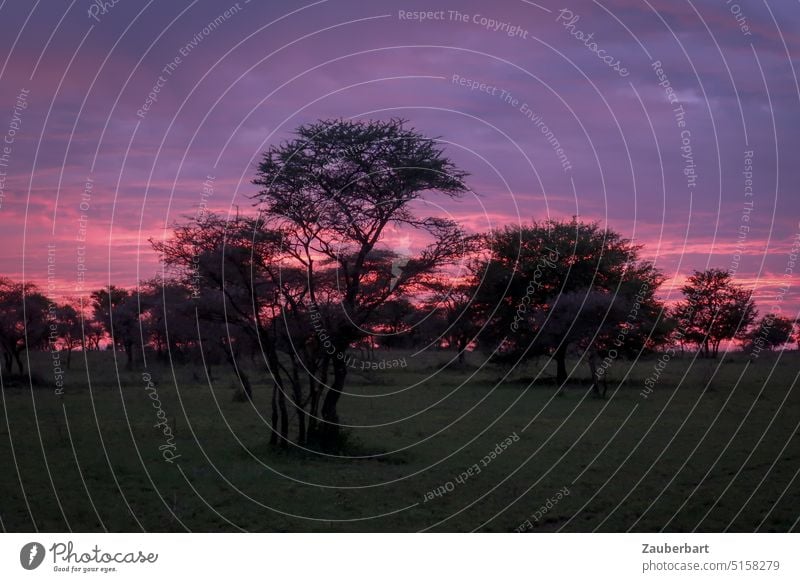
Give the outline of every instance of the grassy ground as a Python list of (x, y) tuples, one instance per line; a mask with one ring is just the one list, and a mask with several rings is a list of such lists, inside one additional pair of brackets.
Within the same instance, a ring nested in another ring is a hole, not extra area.
[[(654, 393), (645, 398), (640, 391), (657, 361), (617, 362), (610, 371), (612, 382), (607, 400), (593, 398), (579, 381), (559, 395), (552, 384), (531, 380), (555, 373), (535, 361), (507, 376), (497, 367), (477, 368), (478, 354), (471, 354), (465, 368), (440, 370), (449, 352), (412, 357), (390, 352), (389, 358), (407, 356), (407, 368), (351, 373), (350, 393), (341, 401), (342, 420), (350, 425), (346, 458), (328, 457), (292, 449), (285, 451), (269, 447), (269, 388), (265, 380), (256, 384), (254, 403), (235, 402), (232, 379), (222, 367), (210, 388), (201, 368), (148, 366), (162, 405), (176, 434), (177, 461), (165, 463), (158, 446), (165, 444), (140, 370), (116, 374), (112, 353), (88, 353), (88, 374), (81, 354), (74, 355), (63, 398), (54, 395), (47, 354), (31, 354), (31, 366), (44, 384), (33, 389), (5, 375), (0, 412), (0, 513), (3, 530), (90, 531), (418, 531), (513, 531), (529, 519), (529, 531), (722, 531), (786, 531), (797, 528), (800, 503), (799, 395), (795, 384), (800, 365), (800, 353), (766, 356), (749, 365), (737, 354), (713, 362), (674, 358), (664, 369)], [(520, 438), (492, 458), (496, 444), (515, 433)], [(476, 464), (481, 471), (456, 479)], [(587, 375), (582, 365), (576, 377)]]

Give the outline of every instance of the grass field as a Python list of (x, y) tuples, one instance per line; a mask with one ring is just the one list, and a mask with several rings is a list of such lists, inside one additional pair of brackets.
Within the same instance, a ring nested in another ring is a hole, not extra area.
[[(54, 394), (48, 354), (31, 353), (31, 365), (42, 384), (33, 388), (5, 376), (0, 417), (0, 518), (5, 531), (419, 531), (513, 531), (528, 520), (528, 531), (783, 531), (796, 530), (800, 506), (800, 399), (796, 386), (800, 354), (765, 355), (749, 365), (740, 353), (713, 361), (676, 358), (667, 365), (654, 392), (645, 398), (640, 392), (657, 359), (615, 363), (610, 372), (612, 383), (606, 401), (592, 397), (586, 386), (577, 381), (561, 395), (546, 378), (555, 374), (542, 360), (509, 373), (498, 367), (477, 368), (478, 354), (471, 354), (463, 368), (441, 368), (453, 354), (376, 353), (376, 357), (407, 357), (408, 367), (366, 372), (351, 371), (349, 393), (340, 404), (342, 420), (349, 425), (346, 458), (269, 447), (270, 387), (262, 374), (253, 403), (236, 401), (233, 381), (226, 368), (219, 366), (211, 388), (201, 367), (147, 366), (176, 437), (176, 461), (165, 463), (159, 450), (164, 441), (140, 370), (116, 372), (113, 353), (89, 352), (87, 375), (83, 354), (75, 353), (62, 398)], [(519, 437), (493, 457), (496, 444), (515, 434)], [(585, 365), (574, 376), (586, 377)]]

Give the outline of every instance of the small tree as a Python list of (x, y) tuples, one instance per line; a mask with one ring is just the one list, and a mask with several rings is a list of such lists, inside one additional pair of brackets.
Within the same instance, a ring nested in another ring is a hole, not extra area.
[(677, 321), (677, 328), (686, 340), (697, 345), (704, 357), (716, 357), (722, 341), (745, 338), (748, 328), (754, 321), (757, 315), (757, 310), (751, 292), (734, 283), (729, 272), (719, 269), (711, 269), (701, 272), (696, 270), (681, 289), (685, 299), (675, 307), (673, 316)]
[(22, 361), (22, 355), (29, 346), (39, 347), (46, 341), (47, 333), (47, 310), (49, 302), (34, 284), (28, 284), (17, 283), (5, 278), (0, 278), (0, 342), (3, 352), (5, 370), (7, 374), (11, 374), (13, 363), (16, 362), (20, 374), (24, 373), (24, 367)]
[(177, 269), (187, 288), (192, 289), (191, 316), (197, 316), (204, 324), (199, 341), (205, 344), (223, 344), (225, 356), (238, 378), (247, 397), (253, 398), (250, 376), (238, 360), (243, 346), (260, 345), (278, 390), (283, 394), (283, 383), (277, 359), (277, 347), (270, 329), (272, 321), (280, 307), (281, 282), (290, 279), (290, 269), (281, 269), (280, 233), (265, 228), (263, 222), (252, 218), (244, 218), (228, 221), (214, 214), (207, 214), (200, 220), (175, 227), (172, 238), (165, 241), (150, 241), (166, 265)]
[[(428, 310), (439, 315), (439, 332), (438, 341), (446, 340), (448, 347), (456, 351), (458, 363), (463, 365), (468, 347), (475, 339), (479, 329), (472, 308), (474, 288), (471, 284), (465, 283), (449, 284), (447, 280), (436, 282), (433, 286), (433, 295), (426, 303)], [(434, 318), (433, 323), (438, 319)]]
[(70, 368), (72, 351), (76, 348), (86, 349), (82, 326), (81, 315), (74, 305), (69, 303), (65, 303), (55, 307), (55, 322), (53, 322), (57, 327), (58, 335), (63, 348), (67, 352), (66, 359), (66, 367)]
[(127, 369), (132, 369), (134, 361), (134, 352), (136, 340), (140, 333), (139, 326), (140, 311), (136, 296), (126, 289), (112, 285), (107, 289), (100, 289), (91, 293), (92, 304), (94, 319), (101, 324), (103, 329), (110, 337), (115, 347), (123, 349), (127, 357), (126, 365)]
[(402, 297), (395, 300), (388, 301), (376, 310), (375, 323), (372, 330), (375, 335), (364, 339), (368, 346), (376, 341), (380, 347), (391, 348), (404, 347), (410, 340), (409, 334), (410, 328), (409, 322), (413, 321), (418, 310), (408, 298)]
[(86, 340), (85, 348), (88, 350), (100, 351), (101, 347), (101, 344), (105, 338), (105, 331), (102, 323), (93, 319), (84, 319), (83, 328), (83, 333)]
[(156, 352), (156, 357), (163, 360), (169, 353), (170, 358), (181, 358), (197, 334), (193, 306), (191, 302), (191, 291), (188, 286), (177, 280), (163, 279), (159, 277), (140, 283), (140, 295), (143, 304), (142, 323), (145, 340)]
[(746, 335), (743, 340), (743, 346), (745, 350), (751, 353), (765, 349), (771, 351), (780, 346), (794, 342), (794, 322), (788, 318), (772, 314), (768, 314), (761, 318), (758, 322)]

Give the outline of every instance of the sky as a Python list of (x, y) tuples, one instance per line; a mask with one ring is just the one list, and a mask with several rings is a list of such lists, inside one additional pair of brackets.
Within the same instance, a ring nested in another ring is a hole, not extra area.
[(459, 2), (322, 0), (317, 2), (69, 0), (0, 2), (0, 275), (36, 282), (54, 297), (77, 297), (107, 284), (132, 285), (161, 271), (148, 240), (166, 237), (172, 225), (196, 215), (202, 204), (225, 215), (249, 211), (257, 188), (251, 183), (261, 151), (291, 137), (296, 126), (323, 118), (385, 119), (399, 116), (424, 134), (439, 138), (450, 157), (466, 172), (471, 193), (457, 201), (431, 196), (426, 212), (451, 216), (476, 233), (505, 224), (574, 216), (603, 223), (644, 246), (642, 253), (669, 278), (661, 293), (667, 301), (677, 299), (677, 288), (692, 271), (714, 267), (732, 271), (735, 281), (753, 290), (762, 312), (777, 310), (796, 318), (800, 307), (800, 263), (791, 263), (800, 247), (800, 143), (800, 91), (797, 74), (800, 45), (800, 4), (749, 0), (607, 0)]

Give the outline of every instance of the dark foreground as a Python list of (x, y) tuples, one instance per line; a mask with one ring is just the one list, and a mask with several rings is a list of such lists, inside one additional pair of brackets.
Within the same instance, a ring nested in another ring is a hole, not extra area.
[(351, 425), (340, 457), (269, 446), (269, 388), (265, 382), (256, 385), (254, 403), (236, 401), (233, 377), (219, 367), (211, 389), (201, 367), (149, 367), (164, 419), (175, 437), (168, 441), (142, 370), (116, 373), (113, 353), (89, 353), (89, 386), (83, 355), (75, 353), (62, 398), (49, 386), (46, 354), (30, 355), (39, 386), (33, 388), (4, 375), (0, 416), (0, 514), (4, 531), (474, 531), (796, 531), (800, 514), (800, 399), (796, 386), (800, 362), (797, 352), (763, 356), (749, 366), (739, 353), (716, 361), (672, 360), (647, 398), (641, 391), (657, 360), (615, 364), (607, 400), (594, 399), (580, 380), (587, 372), (578, 367), (576, 381), (561, 396), (547, 380), (549, 369), (530, 387), (540, 370), (534, 365), (514, 371), (501, 383), (502, 368), (439, 368), (451, 355), (445, 352), (415, 357), (389, 352), (390, 358), (407, 357), (407, 367), (351, 372), (351, 393), (342, 400), (343, 421)]

